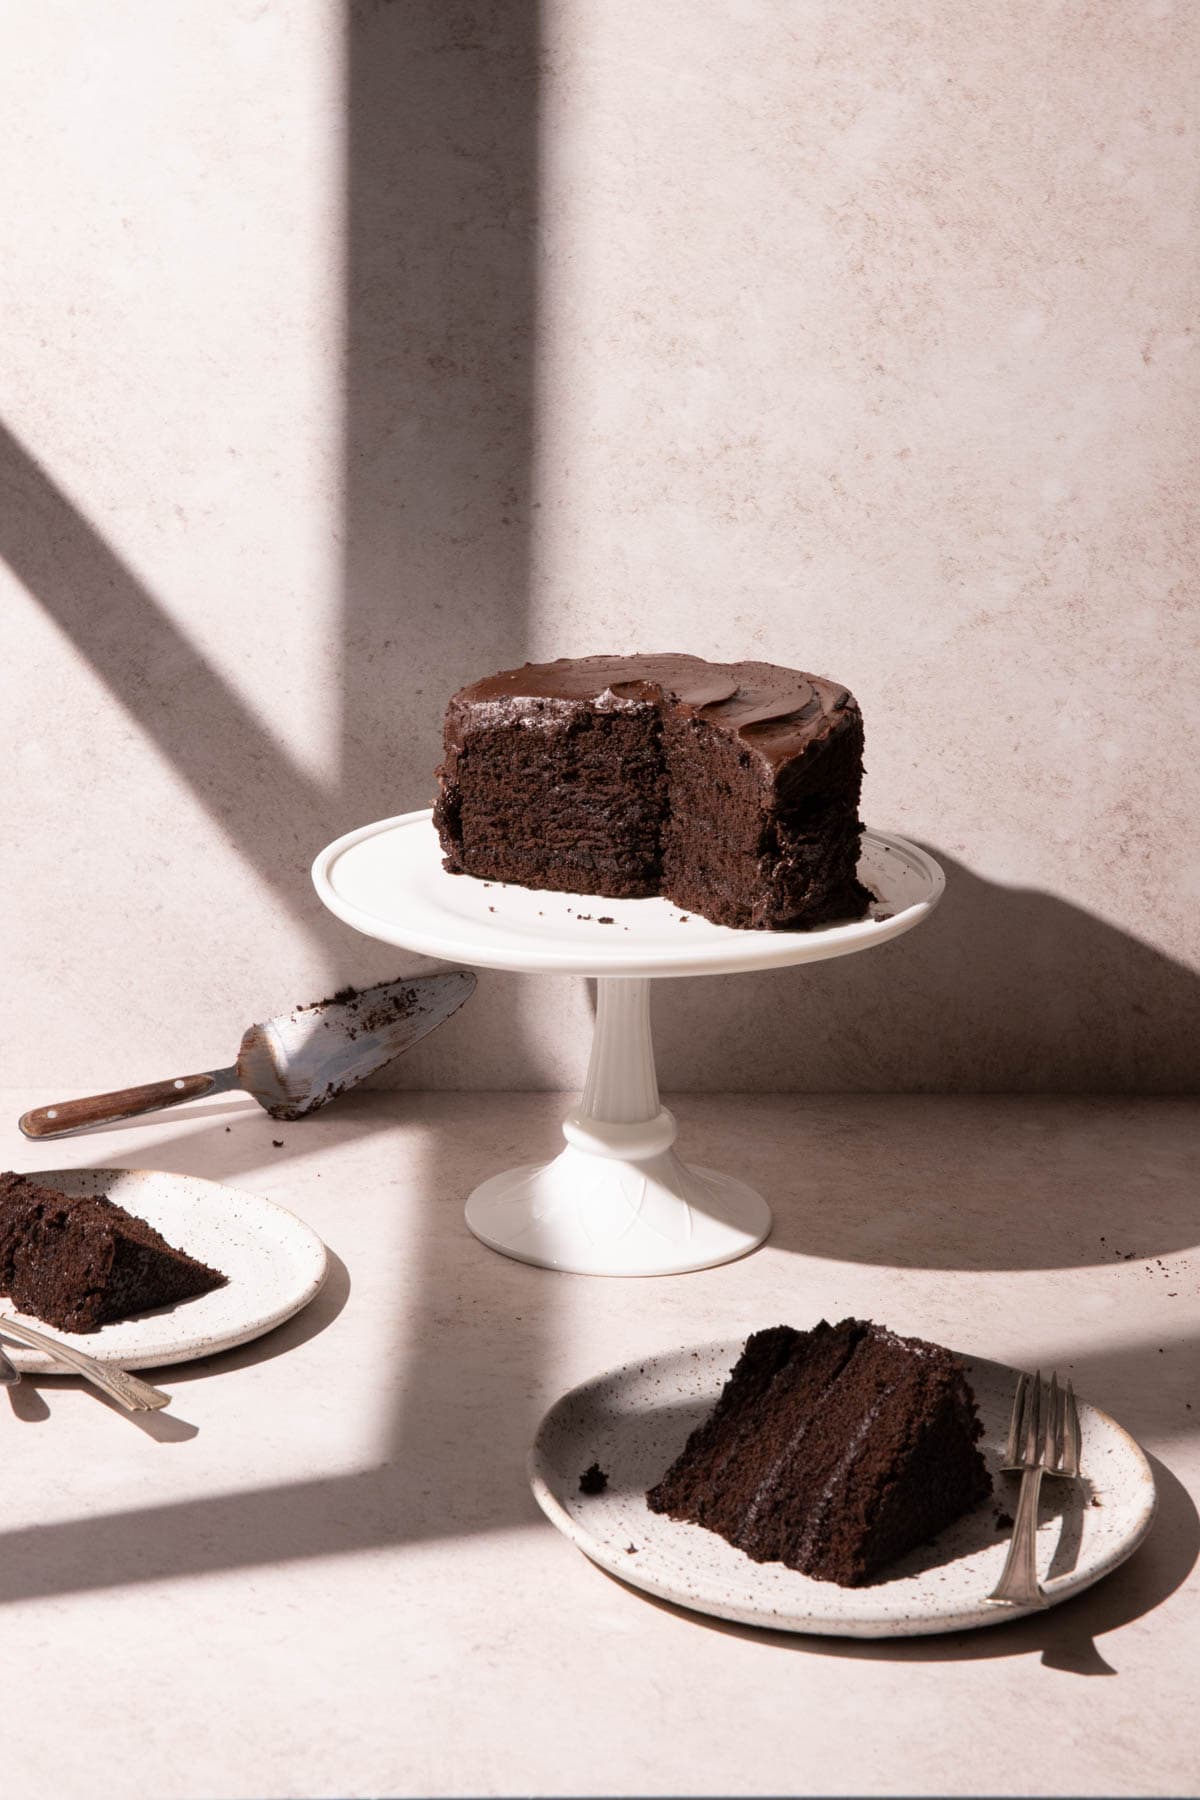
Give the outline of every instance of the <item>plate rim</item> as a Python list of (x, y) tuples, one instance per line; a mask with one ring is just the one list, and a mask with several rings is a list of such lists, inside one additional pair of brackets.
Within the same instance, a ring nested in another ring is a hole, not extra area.
[[(276, 1308), (267, 1318), (204, 1337), (203, 1342), (173, 1339), (166, 1348), (124, 1351), (103, 1346), (104, 1327), (97, 1333), (56, 1333), (56, 1329), (30, 1316), (29, 1325), (50, 1335), (62, 1335), (63, 1341), (102, 1362), (111, 1362), (127, 1369), (163, 1368), (216, 1355), (255, 1340), (295, 1316), (316, 1298), (330, 1275), (330, 1250), (312, 1226), (279, 1202), (245, 1188), (236, 1188), (206, 1176), (172, 1170), (87, 1164), (61, 1168), (20, 1171), (30, 1179), (52, 1184), (56, 1178), (81, 1176), (154, 1178), (174, 1182), (195, 1182), (280, 1216), (312, 1258), (312, 1268), (299, 1299), (293, 1295), (284, 1308)], [(70, 1370), (45, 1352), (7, 1340), (4, 1353), (23, 1375), (70, 1375)], [(29, 1317), (10, 1307), (8, 1296), (1, 1296), (0, 1311), (11, 1310), (20, 1321)], [(133, 1205), (125, 1209), (140, 1217)], [(119, 1326), (138, 1321), (114, 1321)]]
[[(345, 923), (366, 936), (442, 960), (507, 971), (668, 978), (700, 974), (747, 973), (832, 958), (873, 948), (908, 932), (934, 912), (945, 890), (945, 871), (930, 853), (898, 834), (864, 827), (864, 841), (886, 852), (899, 853), (918, 869), (927, 884), (926, 895), (885, 919), (864, 919), (804, 932), (770, 932), (728, 929), (730, 935), (682, 956), (649, 947), (640, 952), (621, 945), (608, 955), (589, 953), (588, 948), (516, 947), (428, 929), (408, 926), (362, 908), (338, 891), (332, 874), (339, 859), (366, 841), (432, 825), (432, 808), (422, 808), (357, 827), (324, 846), (311, 864), (311, 880), (322, 903)], [(573, 897), (604, 904), (603, 895)], [(518, 884), (492, 883), (500, 889)]]
[[(978, 1610), (944, 1615), (929, 1613), (894, 1619), (830, 1615), (764, 1614), (760, 1608), (682, 1594), (669, 1581), (645, 1575), (631, 1557), (619, 1563), (616, 1554), (595, 1539), (564, 1507), (543, 1472), (550, 1465), (543, 1441), (557, 1415), (600, 1384), (644, 1375), (653, 1365), (701, 1354), (736, 1358), (746, 1341), (744, 1336), (696, 1341), (619, 1363), (578, 1383), (557, 1397), (543, 1413), (526, 1455), (526, 1472), (535, 1500), (550, 1523), (589, 1560), (625, 1584), (685, 1610), (761, 1630), (801, 1635), (853, 1637), (875, 1640), (912, 1636), (937, 1635), (988, 1627), (1038, 1615), (1086, 1591), (1115, 1570), (1140, 1547), (1152, 1527), (1159, 1503), (1153, 1468), (1142, 1446), (1119, 1422), (1083, 1396), (1077, 1396), (1088, 1415), (1114, 1434), (1139, 1465), (1146, 1486), (1143, 1506), (1128, 1534), (1082, 1575), (1072, 1570), (1043, 1586), (1048, 1606), (988, 1606), (981, 1594)], [(1022, 1372), (1007, 1363), (953, 1348), (966, 1367), (984, 1367), (1015, 1379)], [(870, 1585), (859, 1589), (838, 1588), (841, 1594), (870, 1594)]]

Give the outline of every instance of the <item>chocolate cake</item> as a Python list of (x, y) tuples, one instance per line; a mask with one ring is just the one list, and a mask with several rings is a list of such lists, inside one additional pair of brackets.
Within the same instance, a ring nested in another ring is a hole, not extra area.
[(0, 1289), (20, 1311), (64, 1331), (87, 1333), (109, 1323), (208, 1292), (224, 1284), (227, 1277), (170, 1245), (154, 1228), (103, 1196), (73, 1197), (14, 1173), (0, 1174)]
[(823, 1321), (807, 1332), (780, 1325), (751, 1335), (712, 1413), (690, 1436), (684, 1450), (646, 1498), (652, 1511), (705, 1526), (760, 1563), (777, 1561), (810, 1576), (849, 1586), (869, 1584), (892, 1561), (931, 1537), (991, 1491), (991, 1481), (976, 1443), (982, 1432), (969, 1386), (956, 1357), (942, 1347), (850, 1317), (834, 1327)]
[(567, 658), (498, 673), (462, 689), (448, 702), (435, 818), (448, 870), (532, 888), (619, 897), (665, 894), (683, 910), (735, 928), (796, 929), (862, 916), (870, 897), (857, 878), (863, 734), (859, 707), (845, 688), (830, 680), (765, 663), (714, 664), (683, 654)]

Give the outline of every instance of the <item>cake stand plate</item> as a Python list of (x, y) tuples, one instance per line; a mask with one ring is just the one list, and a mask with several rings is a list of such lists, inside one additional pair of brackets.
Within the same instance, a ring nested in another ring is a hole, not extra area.
[(429, 810), (380, 821), (347, 834), (324, 849), (313, 864), (313, 883), (325, 906), (366, 936), (440, 959), (508, 971), (582, 974), (597, 979), (596, 1028), (583, 1095), (563, 1124), (566, 1147), (553, 1161), (498, 1173), (475, 1190), (467, 1204), (467, 1225), (488, 1246), (521, 1261), (578, 1273), (643, 1276), (686, 1272), (730, 1261), (761, 1244), (771, 1226), (766, 1200), (736, 1176), (684, 1164), (674, 1150), (675, 1119), (659, 1102), (649, 1018), (650, 979), (765, 970), (846, 955), (885, 943), (920, 924), (940, 899), (945, 880), (935, 860), (903, 838), (867, 831), (858, 875), (875, 897), (865, 919), (805, 932), (738, 931), (683, 912), (666, 898), (623, 900), (546, 892), (447, 873)]

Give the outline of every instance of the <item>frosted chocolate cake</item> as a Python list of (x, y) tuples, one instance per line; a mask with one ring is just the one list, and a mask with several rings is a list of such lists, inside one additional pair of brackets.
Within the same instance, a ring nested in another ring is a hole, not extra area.
[(86, 1333), (101, 1326), (211, 1291), (225, 1283), (226, 1276), (170, 1245), (154, 1228), (103, 1196), (72, 1197), (15, 1173), (0, 1174), (0, 1292), (9, 1297), (17, 1310), (64, 1331)]
[(825, 1320), (807, 1332), (780, 1325), (751, 1335), (710, 1416), (691, 1434), (683, 1451), (646, 1498), (651, 1510), (713, 1530), (757, 1562), (778, 1562), (813, 1577), (849, 1586), (869, 1585), (899, 1556), (930, 1538), (991, 1491), (992, 1482), (976, 1444), (983, 1430), (962, 1367), (950, 1351), (919, 1339), (901, 1337), (878, 1325), (851, 1318), (831, 1327)]
[(532, 888), (617, 897), (664, 894), (681, 908), (725, 925), (763, 929), (800, 929), (863, 916), (870, 896), (857, 878), (863, 737), (860, 709), (846, 688), (826, 679), (764, 663), (717, 664), (680, 654), (571, 658), (500, 672), (462, 689), (448, 702), (435, 818), (448, 870)]

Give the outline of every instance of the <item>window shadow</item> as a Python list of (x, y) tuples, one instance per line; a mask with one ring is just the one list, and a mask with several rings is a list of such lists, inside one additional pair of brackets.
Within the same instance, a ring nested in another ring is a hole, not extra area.
[[(340, 812), (332, 784), (326, 789), (310, 779), (98, 531), (52, 477), (6, 427), (0, 423), (0, 489), (6, 500), (0, 515), (0, 555), (136, 725), (186, 781), (197, 803), (220, 825), (237, 850), (270, 888), (292, 925), (332, 954), (342, 931), (320, 905), (306, 878), (307, 865), (296, 844), (318, 846), (331, 837)], [(131, 879), (137, 863), (136, 834), (130, 838)], [(86, 790), (78, 801), (86, 809)]]
[[(307, 880), (310, 856), (348, 828), (430, 802), (444, 699), (468, 678), (527, 655), (533, 422), (538, 39), (537, 6), (480, 8), (441, 0), (347, 0), (345, 537), (339, 770), (327, 784), (310, 780), (57, 484), (10, 434), (0, 435), (0, 478), (9, 496), (0, 554), (272, 889), (292, 922), (323, 948), (330, 968), (354, 959), (357, 980), (396, 975), (396, 951), (368, 945), (323, 911)], [(462, 1258), (462, 1181), (493, 1174), (505, 1151), (491, 1132), (462, 1156), (462, 1132), (439, 1129), (424, 1167), (414, 1171), (431, 1209), (452, 1209), (454, 1230), (434, 1233), (390, 1353), (402, 1373), (389, 1452), (378, 1469), (283, 1485), (268, 1478), (244, 1494), (8, 1533), (2, 1540), (22, 1568), (0, 1600), (162, 1579), (516, 1525), (536, 1514), (522, 1468), (539, 1386), (552, 1359), (557, 1295), (548, 1290), (523, 1323), (500, 1301), (491, 1338), (457, 1332), (444, 1304)], [(493, 1014), (513, 1000), (513, 982), (490, 977)], [(497, 1291), (518, 1280), (516, 1265), (494, 1257)], [(445, 1452), (455, 1441), (471, 1444), (471, 1466), (462, 1469)], [(246, 1147), (221, 1151), (232, 1174)]]
[[(457, 687), (491, 669), (520, 663), (530, 652), (528, 611), (535, 389), (539, 17), (537, 6), (480, 6), (455, 0), (348, 0), (345, 497), (340, 830), (430, 804), (445, 701)], [(523, 1159), (500, 1143), (472, 1139), (472, 1121), (464, 1116), (460, 1129), (431, 1129), (421, 1179), (427, 1207), (454, 1220), (453, 1231), (425, 1233), (424, 1260), (407, 1290), (412, 1300), (398, 1324), (397, 1363), (403, 1371), (391, 1435), (397, 1456), (435, 1485), (446, 1466), (447, 1433), (478, 1434), (477, 1396), (486, 1373), (444, 1327), (463, 1254), (462, 1210), (469, 1184)], [(502, 1411), (511, 1436), (487, 1442), (498, 1462), (522, 1453), (533, 1427), (528, 1377), (552, 1364), (557, 1304), (548, 1291), (534, 1316), (517, 1323), (498, 1305), (486, 1360), (526, 1376)], [(510, 1050), (520, 1057), (521, 1025), (515, 978), (484, 973), (462, 1028), (490, 1032), (501, 1019)], [(432, 1070), (431, 1086), (455, 1086), (444, 1042), (406, 1057), (405, 1086)], [(495, 1262), (497, 1292), (506, 1289), (505, 1260), (479, 1250)], [(405, 1536), (404, 1505), (396, 1501), (395, 1540)], [(441, 1498), (450, 1518), (462, 1502), (449, 1490)], [(444, 1404), (431, 1412), (427, 1394), (441, 1387)]]

